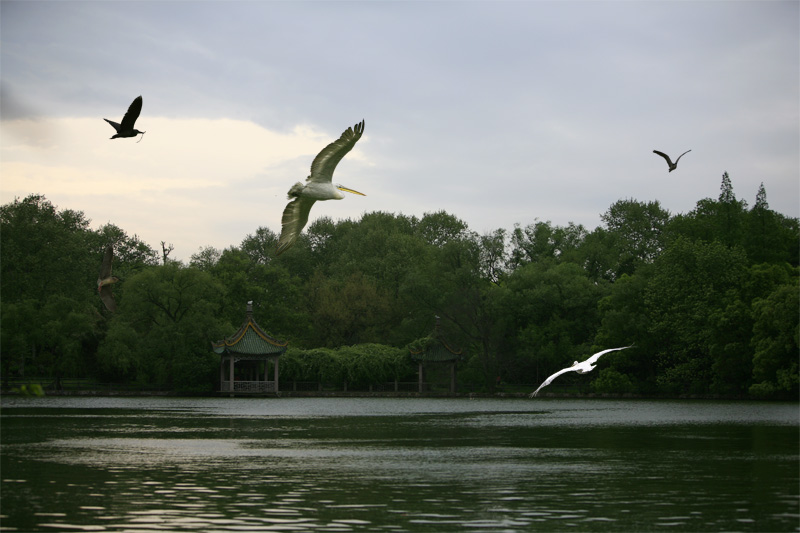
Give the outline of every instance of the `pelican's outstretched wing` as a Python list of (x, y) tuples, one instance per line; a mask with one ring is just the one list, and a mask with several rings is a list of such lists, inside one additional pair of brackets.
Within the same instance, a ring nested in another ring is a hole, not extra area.
[(282, 216), (282, 229), (277, 249), (276, 255), (280, 255), (284, 251), (292, 246), (302, 231), (308, 221), (310, 210), (316, 200), (304, 197), (298, 197), (287, 204)]
[(341, 160), (354, 146), (361, 137), (364, 130), (364, 120), (352, 127), (345, 130), (339, 139), (326, 146), (314, 159), (311, 166), (311, 174), (308, 176), (307, 181), (323, 182), (331, 182), (334, 171), (337, 165)]
[(123, 118), (121, 124), (123, 131), (128, 131), (133, 129), (134, 125), (140, 114), (142, 107), (143, 99), (142, 101), (142, 96), (139, 96), (133, 100)]
[(110, 124), (115, 130), (118, 134), (121, 130), (121, 126), (120, 124), (105, 118), (103, 119)]
[(670, 167), (674, 164), (672, 162), (668, 155), (664, 153), (657, 150), (653, 150), (653, 152), (659, 155), (665, 159)]
[(529, 397), (535, 397), (541, 389), (552, 383), (553, 380), (562, 374), (572, 371), (576, 370), (575, 365), (565, 368), (555, 373), (550, 376), (532, 393), (531, 393)]
[(116, 305), (115, 301), (113, 297), (111, 285), (105, 285), (100, 288), (100, 297), (107, 309), (112, 313), (116, 312)]
[(105, 250), (103, 259), (101, 267), (99, 274), (99, 280), (103, 280), (111, 276), (112, 269), (113, 253), (113, 244), (108, 244)]
[(626, 349), (632, 346), (625, 346), (627, 347), (622, 347), (609, 349), (598, 352), (594, 354), (582, 363), (595, 364), (600, 357), (605, 354), (614, 351)]
[(111, 277), (113, 257), (113, 244), (108, 244), (105, 250), (103, 259), (98, 279), (98, 285), (100, 297), (107, 309), (112, 313), (116, 311), (116, 304), (113, 297), (111, 283), (101, 285), (101, 282)]
[(675, 164), (676, 165), (682, 156), (691, 151), (692, 150), (688, 150), (682, 154), (676, 159)]

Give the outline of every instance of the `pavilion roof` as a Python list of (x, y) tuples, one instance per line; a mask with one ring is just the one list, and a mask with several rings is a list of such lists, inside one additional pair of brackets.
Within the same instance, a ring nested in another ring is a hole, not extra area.
[(246, 319), (240, 328), (232, 335), (225, 339), (212, 344), (213, 351), (219, 354), (232, 353), (251, 355), (279, 355), (285, 352), (289, 341), (282, 342), (275, 339), (262, 330), (252, 317), (252, 303), (248, 302)]

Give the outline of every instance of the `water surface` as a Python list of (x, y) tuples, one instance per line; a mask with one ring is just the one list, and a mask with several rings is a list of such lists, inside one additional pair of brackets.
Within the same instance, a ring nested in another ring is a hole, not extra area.
[(0, 529), (24, 531), (550, 531), (664, 530), (669, 531), (800, 531), (797, 404), (685, 401), (520, 399), (300, 398), (231, 399), (113, 398), (47, 398), (4, 398), (0, 415), (2, 444)]

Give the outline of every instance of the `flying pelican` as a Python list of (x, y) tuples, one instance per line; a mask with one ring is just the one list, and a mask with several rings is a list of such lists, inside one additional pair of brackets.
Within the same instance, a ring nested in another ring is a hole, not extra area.
[(111, 289), (111, 285), (121, 280), (120, 278), (111, 275), (113, 255), (113, 245), (109, 243), (105, 250), (104, 256), (97, 283), (98, 292), (107, 309), (112, 313), (116, 311), (116, 304), (113, 297)]
[(288, 192), (288, 198), (293, 200), (288, 203), (282, 215), (282, 228), (276, 255), (280, 254), (292, 246), (308, 221), (310, 210), (316, 200), (344, 199), (344, 195), (339, 190), (365, 196), (364, 194), (337, 184), (332, 184), (332, 175), (338, 163), (354, 146), (361, 137), (364, 130), (364, 120), (352, 127), (345, 130), (339, 139), (325, 147), (314, 159), (311, 166), (311, 172), (306, 180), (306, 184), (297, 181)]
[(688, 150), (682, 154), (676, 159), (674, 163), (673, 163), (668, 155), (664, 153), (657, 150), (653, 150), (653, 152), (659, 155), (665, 159), (669, 167), (669, 172), (671, 172), (677, 168), (678, 162), (682, 156), (691, 151), (692, 150)]
[(631, 346), (626, 347), (612, 348), (596, 353), (586, 360), (582, 362), (575, 361), (573, 365), (557, 372), (548, 377), (529, 397), (535, 397), (540, 390), (551, 383), (555, 378), (564, 373), (572, 371), (576, 371), (580, 374), (584, 374), (589, 372), (594, 369), (594, 366), (601, 356), (609, 352), (619, 350), (630, 348)]
[(133, 137), (146, 132), (135, 129), (134, 125), (141, 112), (143, 100), (142, 101), (142, 96), (139, 96), (133, 100), (123, 118), (121, 124), (104, 118), (104, 120), (110, 124), (116, 130), (116, 134), (109, 139)]

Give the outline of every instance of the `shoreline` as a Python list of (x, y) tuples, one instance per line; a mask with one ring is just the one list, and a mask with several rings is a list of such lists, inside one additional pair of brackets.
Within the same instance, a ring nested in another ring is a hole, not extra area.
[[(283, 391), (268, 393), (261, 392), (255, 393), (238, 392), (233, 394), (227, 391), (218, 391), (214, 393), (192, 394), (180, 394), (173, 391), (123, 391), (80, 390), (76, 391), (49, 391), (44, 396), (57, 397), (140, 397), (209, 398), (390, 398), (475, 399), (528, 399), (530, 393), (518, 392), (484, 392), (462, 393), (438, 392), (353, 391)], [(627, 393), (622, 394), (602, 393), (568, 393), (547, 392), (538, 394), (537, 398), (558, 399), (632, 399), (655, 400), (710, 400), (763, 402), (764, 401), (787, 401), (800, 402), (799, 398), (772, 398), (766, 399), (737, 395), (702, 394), (654, 395)], [(16, 397), (27, 396), (21, 393), (4, 391), (0, 393), (0, 397)]]

